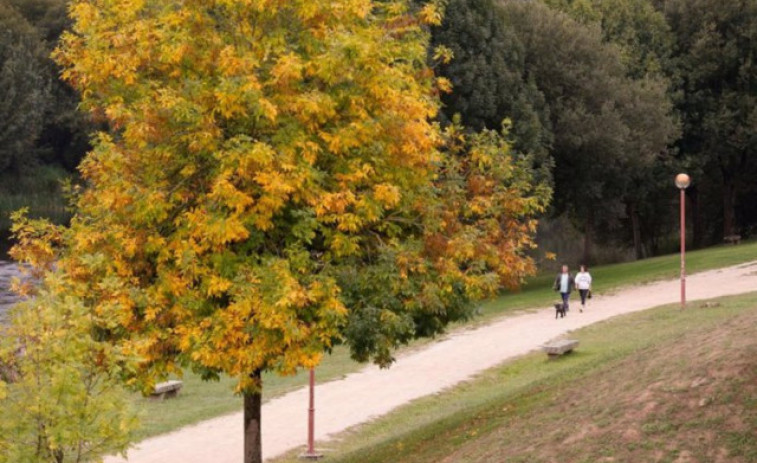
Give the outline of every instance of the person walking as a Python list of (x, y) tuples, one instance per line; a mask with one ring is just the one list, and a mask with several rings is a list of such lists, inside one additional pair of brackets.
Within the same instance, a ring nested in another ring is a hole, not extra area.
[(569, 301), (570, 295), (575, 286), (575, 281), (573, 277), (569, 272), (569, 269), (567, 265), (563, 265), (561, 271), (557, 276), (554, 283), (554, 290), (559, 291), (561, 295), (565, 312), (569, 311)]
[(575, 283), (580, 295), (581, 301), (581, 305), (580, 312), (582, 312), (586, 305), (586, 301), (587, 297), (590, 297), (591, 292), (592, 278), (585, 265), (581, 265), (580, 270), (575, 277)]

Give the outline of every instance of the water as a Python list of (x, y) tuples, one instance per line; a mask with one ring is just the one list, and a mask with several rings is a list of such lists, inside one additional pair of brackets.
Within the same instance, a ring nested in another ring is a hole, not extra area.
[(14, 262), (4, 261), (0, 260), (0, 320), (5, 320), (8, 309), (19, 300), (19, 297), (10, 291), (11, 282), (14, 277), (21, 277), (18, 267)]

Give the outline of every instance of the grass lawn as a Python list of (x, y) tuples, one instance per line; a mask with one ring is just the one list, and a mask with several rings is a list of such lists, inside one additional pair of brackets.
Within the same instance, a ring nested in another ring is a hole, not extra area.
[[(187, 372), (181, 380), (185, 383), (178, 397), (161, 401), (143, 397), (139, 394), (134, 394), (133, 400), (142, 415), (142, 428), (139, 433), (140, 438), (144, 438), (175, 430), (181, 427), (226, 414), (242, 410), (242, 398), (232, 393), (236, 382), (230, 378), (224, 377), (219, 381), (204, 381), (197, 375)], [(338, 379), (350, 372), (358, 369), (362, 366), (351, 360), (347, 349), (338, 346), (322, 363), (317, 370), (317, 379)], [(307, 384), (308, 374), (305, 370), (294, 376), (282, 377), (268, 373), (263, 375), (264, 390), (263, 391), (264, 401), (284, 394)]]
[[(225, 378), (218, 382), (203, 382), (195, 375), (188, 373), (183, 377), (184, 387), (177, 398), (161, 402), (143, 398), (135, 393), (134, 402), (143, 415), (143, 428), (139, 436), (147, 437), (171, 431), (186, 425), (225, 414), (241, 410), (241, 398), (233, 394), (234, 380)], [(598, 267), (590, 269), (595, 281), (595, 293), (607, 292), (617, 288), (657, 280), (677, 277), (680, 267), (679, 255), (670, 255), (635, 262)], [(551, 287), (554, 276), (550, 271), (528, 280), (520, 292), (505, 294), (481, 305), (478, 316), (471, 323), (483, 323), (498, 316), (519, 310), (547, 305), (554, 297)], [(750, 242), (735, 246), (722, 246), (687, 253), (687, 265), (688, 273), (732, 265), (757, 259), (757, 242)], [(317, 380), (322, 381), (337, 379), (363, 367), (350, 360), (348, 351), (342, 347), (337, 347), (332, 355), (326, 356), (317, 371)], [(307, 372), (302, 372), (296, 376), (281, 378), (271, 374), (264, 375), (264, 401), (307, 384)]]
[[(547, 360), (544, 354), (534, 353), (485, 372), (476, 379), (445, 392), (416, 401), (388, 415), (343, 434), (338, 440), (323, 444), (330, 462), (337, 463), (554, 462), (756, 462), (757, 456), (757, 293), (719, 299), (720, 305), (681, 311), (674, 305), (619, 317), (574, 332), (581, 344), (575, 352), (556, 360)], [(297, 461), (292, 455), (275, 460), (280, 463)]]

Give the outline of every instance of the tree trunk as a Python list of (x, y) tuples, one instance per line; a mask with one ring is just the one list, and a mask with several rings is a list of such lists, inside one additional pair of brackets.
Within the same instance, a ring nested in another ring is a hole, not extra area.
[(637, 205), (634, 201), (631, 201), (626, 203), (627, 212), (631, 221), (635, 256), (637, 260), (645, 258), (641, 235), (641, 231), (640, 222)]
[(592, 263), (591, 259), (592, 255), (593, 225), (593, 221), (594, 217), (593, 210), (589, 209), (587, 216), (584, 234), (583, 262), (584, 265), (591, 265)]
[(724, 237), (736, 234), (735, 219), (735, 187), (734, 182), (730, 179), (725, 179), (723, 185), (723, 216), (724, 222), (723, 235)]
[(262, 446), (261, 423), (262, 395), (262, 390), (261, 371), (256, 371), (250, 375), (258, 383), (258, 388), (254, 391), (245, 391), (243, 395), (244, 401), (244, 463), (262, 463)]

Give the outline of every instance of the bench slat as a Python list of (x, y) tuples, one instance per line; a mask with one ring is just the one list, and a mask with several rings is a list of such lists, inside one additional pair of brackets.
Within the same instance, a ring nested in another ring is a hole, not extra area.
[(172, 397), (178, 394), (183, 386), (183, 382), (179, 380), (171, 380), (165, 382), (156, 384), (153, 391), (152, 396), (161, 398), (166, 397)]
[(541, 346), (544, 351), (551, 356), (561, 355), (571, 351), (578, 346), (579, 342), (578, 340), (558, 340)]

